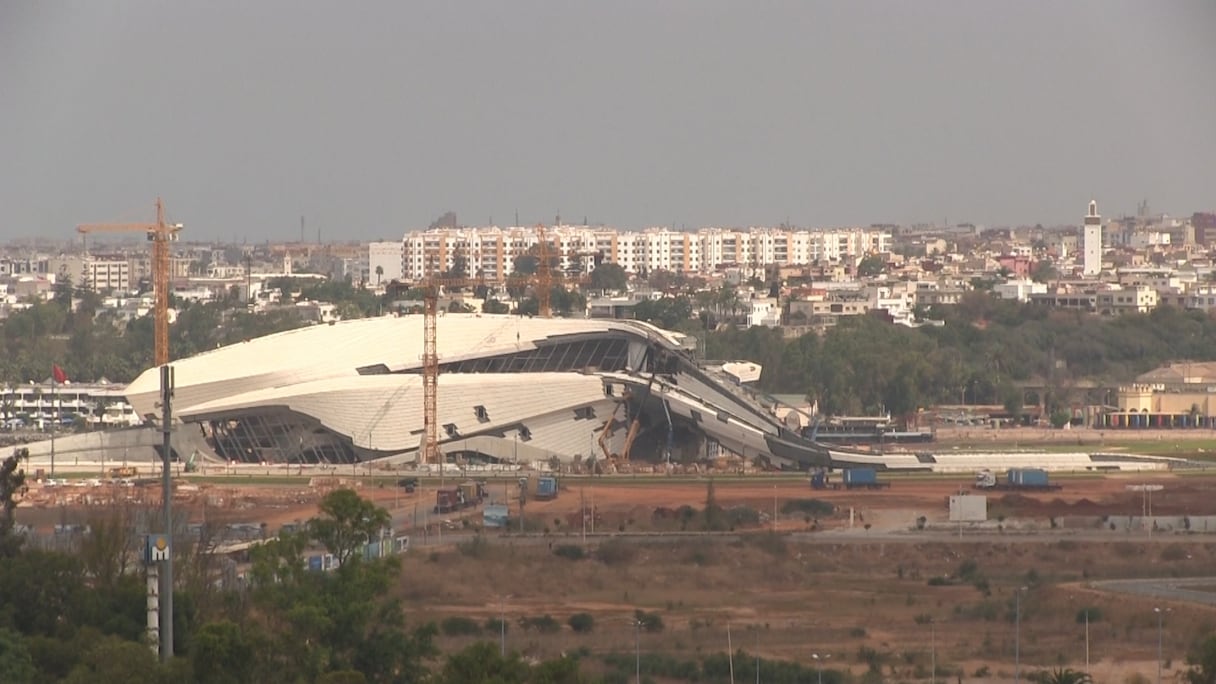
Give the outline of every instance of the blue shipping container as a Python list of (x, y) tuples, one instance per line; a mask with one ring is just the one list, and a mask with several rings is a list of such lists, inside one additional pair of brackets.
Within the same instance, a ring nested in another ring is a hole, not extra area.
[(1048, 474), (1046, 470), (1033, 468), (1023, 468), (1021, 469), (1011, 469), (1007, 475), (1007, 482), (1012, 485), (1019, 486), (1027, 486), (1036, 487), (1047, 486), (1049, 482)]
[(557, 480), (553, 477), (540, 477), (537, 483), (536, 494), (537, 498), (555, 498), (557, 495)]
[(877, 483), (877, 477), (875, 469), (865, 468), (858, 468), (854, 469), (847, 469), (843, 472), (845, 484), (855, 484), (868, 485)]

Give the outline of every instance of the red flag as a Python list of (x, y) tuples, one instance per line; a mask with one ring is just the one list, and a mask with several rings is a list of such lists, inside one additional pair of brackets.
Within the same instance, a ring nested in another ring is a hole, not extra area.
[(63, 369), (56, 364), (53, 364), (52, 373), (54, 379), (57, 383), (62, 384), (67, 383), (67, 377)]

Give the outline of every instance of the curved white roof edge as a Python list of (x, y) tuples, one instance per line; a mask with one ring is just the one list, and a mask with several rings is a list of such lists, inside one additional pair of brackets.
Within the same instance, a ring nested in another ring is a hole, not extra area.
[[(199, 404), (236, 394), (332, 378), (357, 376), (359, 367), (382, 366), (394, 371), (420, 367), (423, 353), (423, 315), (405, 315), (352, 320), (285, 331), (212, 350), (173, 362), (176, 398), (184, 404)], [(545, 318), (482, 314), (443, 314), (436, 321), (441, 360), (494, 356), (535, 347), (539, 341), (555, 336), (617, 331), (679, 347), (686, 336), (637, 321), (609, 319)], [(159, 368), (147, 369), (128, 386), (125, 394), (140, 416), (154, 413), (160, 393)]]

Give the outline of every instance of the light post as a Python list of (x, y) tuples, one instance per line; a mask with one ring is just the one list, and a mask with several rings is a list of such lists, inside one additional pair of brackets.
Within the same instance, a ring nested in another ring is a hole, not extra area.
[(1021, 611), (1020, 606), (1022, 593), (1028, 589), (1024, 586), (1016, 590), (1015, 597), (1015, 682), (1020, 682), (1020, 625)]
[(642, 622), (641, 619), (635, 618), (633, 622), (635, 629), (635, 668), (636, 684), (641, 684), (640, 667), (640, 630)]
[(817, 678), (818, 684), (822, 684), (822, 660), (825, 660), (831, 658), (830, 654), (826, 654), (821, 657), (819, 653), (813, 653), (812, 657), (816, 664)]
[(1157, 615), (1158, 619), (1157, 670), (1157, 683), (1161, 684), (1162, 680), (1163, 650), (1163, 619), (1165, 611), (1159, 607), (1155, 607), (1154, 611)]
[(501, 657), (506, 658), (506, 633), (505, 610), (505, 600), (513, 597), (511, 596), (500, 596), (500, 651)]
[(935, 622), (930, 618), (931, 636), (931, 683), (936, 684), (936, 650), (935, 627)]

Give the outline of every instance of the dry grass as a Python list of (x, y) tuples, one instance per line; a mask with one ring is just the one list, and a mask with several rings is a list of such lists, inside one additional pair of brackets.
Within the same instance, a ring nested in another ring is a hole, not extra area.
[[(510, 626), (509, 646), (532, 655), (549, 656), (585, 648), (597, 653), (632, 650), (634, 635), (629, 620), (636, 608), (659, 613), (666, 627), (662, 633), (642, 635), (643, 649), (688, 658), (726, 650), (728, 622), (734, 646), (769, 657), (809, 661), (810, 652), (832, 653), (831, 663), (864, 672), (866, 659), (881, 661), (884, 672), (908, 680), (927, 667), (932, 620), (939, 662), (969, 674), (986, 664), (993, 673), (1013, 672), (1013, 589), (1029, 584), (1022, 602), (1022, 659), (1024, 672), (1061, 665), (1084, 666), (1083, 627), (1075, 620), (1082, 607), (1097, 607), (1104, 617), (1090, 625), (1092, 660), (1116, 663), (1134, 662), (1142, 670), (1155, 659), (1156, 619), (1149, 601), (1086, 590), (1082, 580), (1139, 576), (1182, 576), (1209, 573), (1216, 564), (1216, 545), (1183, 543), (1191, 558), (1163, 559), (1160, 545), (1078, 543), (961, 545), (947, 543), (803, 545), (761, 532), (740, 541), (693, 539), (636, 543), (626, 561), (607, 564), (594, 558), (571, 560), (557, 557), (544, 545), (487, 544), (474, 550), (414, 553), (406, 558), (400, 589), (416, 621), (463, 614), (481, 621), (498, 617), (500, 596)], [(1165, 653), (1176, 668), (1193, 639), (1216, 626), (1216, 612), (1193, 606), (1173, 606), (1165, 634)], [(566, 626), (556, 636), (527, 633), (517, 625), (520, 618), (550, 615), (562, 623), (579, 611), (595, 616), (595, 631), (581, 636)], [(975, 568), (966, 581), (956, 577), (969, 559)], [(929, 586), (930, 577), (955, 577), (944, 586)], [(445, 638), (445, 645), (456, 647), (475, 637)]]

